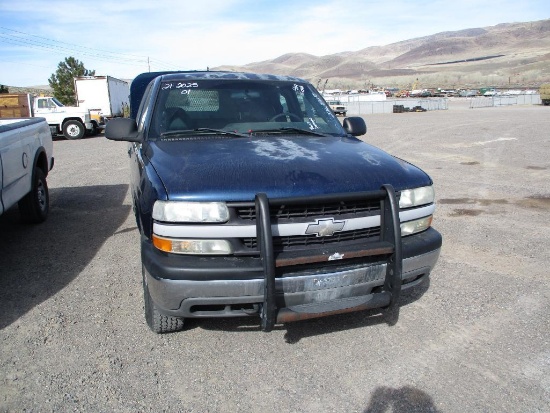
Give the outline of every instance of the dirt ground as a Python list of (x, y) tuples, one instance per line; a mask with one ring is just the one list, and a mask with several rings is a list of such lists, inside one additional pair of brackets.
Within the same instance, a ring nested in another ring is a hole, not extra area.
[(162, 336), (151, 333), (144, 322), (138, 237), (128, 192), (129, 172), (126, 145), (97, 137), (74, 141), (54, 141), (55, 166), (49, 177), (52, 215), (40, 226), (20, 225), (16, 208), (0, 216), (0, 411), (29, 412), (371, 412), (550, 412), (550, 219), (550, 107), (533, 106), (469, 109), (466, 99), (449, 102), (449, 110), (420, 113), (365, 115), (369, 131), (363, 139), (423, 168), (435, 181), (437, 207), (433, 226), (443, 234), (443, 250), (430, 282), (401, 298), (398, 322), (392, 326), (392, 315), (371, 311), (275, 326), (273, 333), (260, 333), (258, 319), (238, 319), (190, 321), (184, 332)]

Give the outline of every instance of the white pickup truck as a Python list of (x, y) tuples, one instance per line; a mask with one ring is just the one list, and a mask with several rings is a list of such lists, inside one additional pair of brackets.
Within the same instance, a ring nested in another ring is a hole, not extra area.
[(347, 111), (346, 106), (343, 105), (341, 101), (335, 100), (329, 100), (327, 103), (329, 104), (330, 108), (336, 116), (341, 115), (345, 117), (347, 113)]
[(34, 97), (30, 94), (22, 94), (4, 94), (0, 95), (0, 118), (10, 118), (41, 117), (45, 118), (51, 130), (52, 135), (62, 134), (66, 139), (80, 139), (87, 133), (94, 136), (99, 130), (99, 125), (91, 119), (90, 110), (79, 107), (65, 106), (54, 97)]
[(49, 210), (49, 194), (46, 181), (46, 177), (54, 165), (52, 137), (48, 124), (44, 118), (20, 118), (16, 119), (0, 119), (0, 215), (17, 203), (23, 221), (33, 223), (43, 222), (47, 217)]

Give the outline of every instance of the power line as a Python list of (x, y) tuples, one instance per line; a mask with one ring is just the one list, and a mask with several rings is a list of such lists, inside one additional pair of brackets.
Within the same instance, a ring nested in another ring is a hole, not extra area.
[(10, 35), (0, 34), (0, 40), (13, 45), (26, 47), (37, 50), (44, 50), (67, 54), (77, 54), (100, 59), (108, 59), (130, 64), (129, 62), (141, 63), (145, 62), (145, 59), (128, 59), (123, 56), (118, 55), (100, 55), (100, 54), (83, 51), (77, 51), (60, 46), (48, 44), (11, 36)]
[[(0, 25), (0, 29), (19, 34), (29, 37), (33, 37), (39, 39), (45, 40), (50, 43), (54, 43), (49, 46), (55, 47), (62, 48), (66, 50), (74, 50), (64, 47), (54, 45), (57, 43), (75, 47), (79, 49), (90, 50), (88, 51), (110, 54), (116, 57), (121, 55), (120, 53), (110, 52), (104, 49), (100, 49), (83, 46), (72, 43), (70, 43), (35, 35), (4, 27)], [(122, 54), (128, 59), (141, 60), (142, 62), (145, 58), (144, 56), (140, 56), (128, 54)], [(31, 42), (35, 42), (39, 44), (44, 44), (49, 45), (48, 43), (38, 42), (31, 39), (25, 39)], [(17, 38), (20, 38), (20, 36), (12, 35), (14, 34), (4, 33), (6, 35)], [(90, 53), (88, 52), (80, 52), (83, 53)]]
[[(0, 41), (13, 45), (37, 50), (48, 51), (63, 54), (80, 55), (103, 61), (107, 60), (112, 63), (130, 65), (134, 66), (137, 64), (145, 64), (149, 61), (149, 64), (153, 64), (161, 70), (172, 70), (178, 68), (170, 63), (155, 59), (150, 60), (148, 57), (129, 54), (123, 54), (112, 52), (106, 50), (80, 46), (76, 44), (64, 42), (11, 29), (0, 26)], [(67, 47), (63, 45), (72, 46)]]
[[(49, 67), (48, 66), (38, 65), (26, 62), (25, 65), (28, 66), (32, 66), (41, 68), (45, 69), (49, 69)], [(1, 63), (8, 63), (21, 64), (21, 62), (19, 61), (14, 61), (6, 60), (2, 59)]]

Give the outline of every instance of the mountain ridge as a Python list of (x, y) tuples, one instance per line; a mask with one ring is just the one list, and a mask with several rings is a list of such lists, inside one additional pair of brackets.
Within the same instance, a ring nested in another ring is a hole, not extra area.
[(424, 87), (479, 87), (488, 85), (499, 86), (534, 87), (550, 80), (550, 18), (531, 22), (503, 23), (494, 26), (448, 31), (397, 42), (383, 46), (371, 46), (355, 51), (345, 51), (323, 56), (317, 56), (306, 53), (287, 53), (273, 59), (250, 63), (241, 66), (225, 65), (217, 67), (212, 70), (227, 70), (294, 75), (316, 83), (325, 82), (332, 88), (352, 89), (375, 87), (392, 87), (409, 88), (414, 84)]

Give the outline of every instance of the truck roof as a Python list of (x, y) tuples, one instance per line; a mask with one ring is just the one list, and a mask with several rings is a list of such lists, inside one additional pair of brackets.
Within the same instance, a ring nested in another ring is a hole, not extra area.
[(148, 72), (138, 75), (132, 82), (130, 88), (130, 117), (136, 119), (138, 108), (146, 88), (149, 83), (157, 77), (162, 76), (163, 80), (202, 79), (252, 80), (279, 81), (307, 82), (305, 80), (297, 77), (267, 74), (261, 74), (241, 72), (219, 71), (166, 71), (164, 72)]

